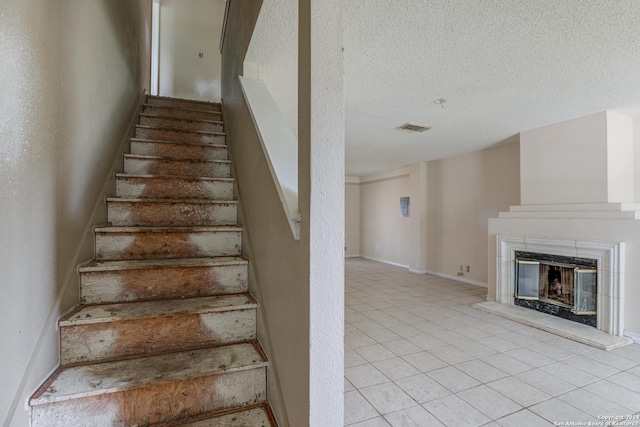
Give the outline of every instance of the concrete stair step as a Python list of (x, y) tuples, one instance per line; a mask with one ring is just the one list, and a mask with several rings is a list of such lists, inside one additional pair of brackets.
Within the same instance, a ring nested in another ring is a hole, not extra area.
[(190, 176), (218, 178), (226, 178), (230, 177), (230, 162), (226, 160), (205, 160), (183, 159), (174, 159), (156, 156), (145, 156), (126, 154), (124, 156), (124, 172), (128, 174), (143, 175), (167, 175)]
[(228, 160), (228, 153), (226, 145), (203, 144), (199, 143), (184, 144), (168, 141), (161, 141), (132, 138), (130, 141), (131, 150), (131, 154), (137, 155), (156, 156), (178, 159), (218, 160)]
[(95, 304), (147, 300), (167, 299), (242, 293), (248, 291), (248, 261), (241, 257), (217, 257), (213, 258), (194, 258), (172, 259), (98, 261), (94, 260), (79, 267), (80, 283), (80, 303), (85, 304)]
[(213, 227), (95, 227), (95, 256), (97, 260), (123, 260), (171, 258), (211, 257), (222, 256), (239, 256), (241, 252), (241, 227), (223, 226)]
[(224, 126), (222, 121), (218, 120), (202, 120), (178, 118), (174, 117), (158, 116), (143, 112), (139, 116), (139, 124), (145, 126), (161, 129), (177, 129), (194, 131), (213, 132), (224, 132)]
[(197, 417), (190, 421), (185, 423), (181, 422), (177, 424), (164, 424), (164, 426), (173, 427), (181, 426), (184, 427), (277, 427), (277, 424), (267, 403), (256, 405), (233, 410)]
[(198, 226), (233, 225), (237, 223), (237, 201), (221, 201), (201, 199), (135, 199), (109, 198), (106, 200), (107, 206), (107, 220), (109, 226), (158, 226), (162, 227), (181, 226)]
[(175, 129), (156, 128), (140, 125), (136, 125), (135, 130), (135, 138), (157, 140), (162, 140), (186, 143), (206, 143), (224, 145), (225, 143), (225, 134), (221, 132), (213, 132), (195, 131)]
[(220, 103), (209, 102), (205, 101), (183, 99), (148, 95), (146, 104), (161, 106), (199, 110), (206, 111), (214, 111), (218, 112), (221, 111), (221, 107)]
[(178, 299), (82, 306), (59, 321), (61, 338), (60, 347), (61, 365), (111, 360), (126, 357), (134, 357), (150, 355), (170, 351), (185, 350), (206, 345), (218, 345), (255, 339), (256, 311), (257, 304), (250, 294), (240, 294)]
[(266, 368), (268, 364), (264, 355), (256, 342), (250, 342), (101, 363), (59, 368), (31, 399), (33, 427), (56, 426), (138, 426), (187, 420), (198, 415), (264, 402), (266, 397)]
[(148, 175), (116, 174), (116, 196), (124, 198), (139, 198), (162, 199), (188, 198), (192, 199), (199, 198), (217, 200), (233, 200), (233, 178), (220, 178), (181, 176), (174, 175), (170, 176)]
[(222, 113), (219, 111), (210, 111), (194, 109), (156, 105), (146, 103), (143, 106), (143, 113), (164, 117), (169, 117), (192, 120), (203, 120), (222, 121)]

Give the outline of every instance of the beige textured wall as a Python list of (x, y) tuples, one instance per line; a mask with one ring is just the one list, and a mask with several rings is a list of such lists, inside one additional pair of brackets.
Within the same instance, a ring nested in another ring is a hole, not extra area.
[(633, 117), (633, 123), (634, 131), (633, 129), (634, 161), (634, 198), (636, 203), (640, 202), (640, 116)]
[[(461, 279), (486, 285), (488, 276), (488, 218), (497, 217), (499, 212), (508, 210), (510, 205), (518, 205), (520, 200), (519, 159), (520, 152), (517, 136), (496, 147), (427, 163), (426, 171), (426, 201), (427, 218), (426, 237), (427, 241), (426, 262), (427, 270), (456, 278), (462, 264), (465, 270)], [(420, 169), (409, 166), (398, 170), (361, 178), (360, 191), (360, 252), (364, 256), (410, 267), (415, 246), (412, 233), (424, 231), (412, 230), (409, 218), (400, 218), (399, 198), (410, 195), (411, 175)], [(413, 196), (411, 202), (411, 218), (418, 216), (420, 207)], [(466, 273), (466, 266), (470, 266), (470, 271)]]
[(345, 256), (356, 256), (360, 255), (360, 187), (359, 183), (346, 182), (345, 187)]
[(65, 2), (6, 0), (0, 4), (0, 105), (0, 220), (0, 271), (2, 294), (0, 309), (2, 324), (0, 362), (0, 424), (4, 426), (28, 426), (27, 400), (58, 362), (58, 333), (56, 326), (58, 317), (78, 302), (76, 267), (93, 256), (91, 226), (104, 221), (103, 189), (109, 171), (143, 87), (149, 83), (148, 51), (151, 0), (70, 0)]
[[(219, 0), (160, 0), (160, 43), (159, 66), (159, 95), (208, 101), (219, 101), (221, 96), (221, 56), (218, 49), (226, 2)], [(199, 52), (204, 54), (204, 58), (199, 58)]]
[(362, 256), (405, 266), (409, 266), (411, 253), (408, 243), (411, 237), (410, 218), (404, 218), (400, 216), (400, 197), (410, 196), (410, 180), (408, 167), (388, 174), (375, 175), (361, 178), (360, 191), (360, 209), (361, 213), (360, 222), (360, 252)]
[[(486, 284), (488, 279), (488, 218), (497, 217), (499, 212), (508, 210), (509, 206), (520, 204), (519, 147), (516, 136), (504, 145), (442, 160), (429, 162), (427, 171), (428, 199), (428, 259), (427, 268), (432, 271), (456, 277), (461, 263), (465, 268), (463, 279), (479, 283)], [(470, 266), (470, 272), (466, 273), (466, 266)]]
[(250, 261), (251, 270), (249, 276), (250, 291), (259, 302), (258, 337), (270, 361), (268, 377), (268, 398), (282, 427), (304, 425), (308, 422), (309, 402), (309, 358), (308, 287), (304, 286), (305, 280), (305, 268), (308, 272), (308, 251), (302, 248), (299, 241), (294, 240), (285, 216), (247, 106), (244, 100), (237, 76), (242, 75), (242, 64), (262, 2), (261, 0), (244, 1), (230, 3), (227, 31), (222, 57), (222, 81), (225, 122), (225, 128), (236, 180), (239, 202), (239, 221), (245, 229), (243, 236), (243, 253)]

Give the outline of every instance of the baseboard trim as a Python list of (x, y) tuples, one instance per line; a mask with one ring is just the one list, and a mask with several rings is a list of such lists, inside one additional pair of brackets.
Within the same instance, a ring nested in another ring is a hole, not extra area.
[(636, 344), (640, 344), (640, 334), (628, 331), (624, 331), (624, 336), (625, 336), (632, 339)]
[(428, 274), (452, 280), (476, 286), (484, 288), (488, 288), (488, 284), (481, 282), (450, 275), (430, 270), (422, 270), (414, 269), (410, 268), (410, 266), (376, 258), (363, 255), (360, 255), (359, 257), (374, 261), (392, 265), (399, 267), (407, 268), (411, 272), (417, 274)]
[(488, 288), (488, 284), (486, 283), (481, 282), (468, 279), (462, 278), (458, 276), (454, 276), (447, 274), (428, 270), (426, 274), (431, 274), (440, 277), (460, 282), (480, 287), (484, 288)]
[(364, 258), (369, 260), (383, 263), (395, 266), (409, 269), (408, 265), (401, 264), (390, 261), (385, 260), (367, 256), (363, 255), (360, 255), (361, 258)]
[(345, 258), (358, 258), (362, 256), (359, 254), (355, 254), (353, 255), (345, 255)]

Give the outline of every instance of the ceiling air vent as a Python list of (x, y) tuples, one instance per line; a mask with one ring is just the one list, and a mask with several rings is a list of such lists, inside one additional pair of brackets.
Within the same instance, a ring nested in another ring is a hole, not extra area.
[(402, 125), (397, 128), (400, 129), (416, 132), (424, 132), (431, 129), (432, 127), (433, 126), (411, 123), (406, 123)]

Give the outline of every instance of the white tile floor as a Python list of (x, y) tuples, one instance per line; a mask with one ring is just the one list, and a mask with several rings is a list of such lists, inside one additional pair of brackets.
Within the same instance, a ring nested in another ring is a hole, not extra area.
[(553, 425), (557, 422), (599, 422), (603, 416), (636, 417), (622, 420), (628, 426), (640, 426), (640, 344), (606, 352), (474, 309), (469, 305), (486, 300), (486, 289), (434, 276), (413, 274), (404, 269), (359, 258), (346, 259), (345, 364), (345, 425), (362, 427), (395, 426), (449, 426), (532, 427)]

